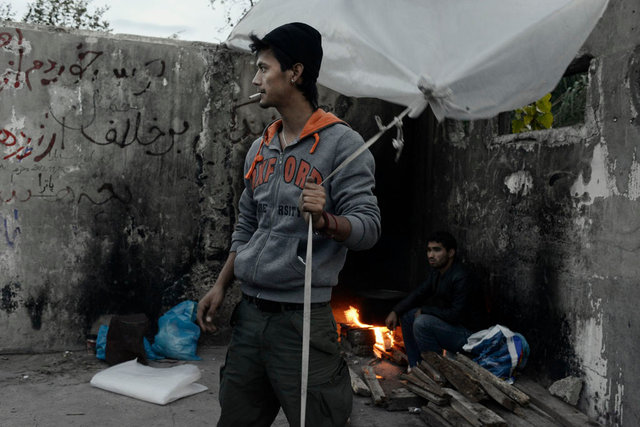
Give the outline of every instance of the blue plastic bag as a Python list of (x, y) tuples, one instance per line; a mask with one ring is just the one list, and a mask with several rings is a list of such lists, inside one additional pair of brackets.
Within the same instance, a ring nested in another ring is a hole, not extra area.
[(150, 360), (157, 360), (164, 359), (164, 356), (155, 353), (153, 350), (152, 346), (145, 336), (143, 339), (143, 343), (147, 359)]
[(200, 328), (194, 322), (196, 318), (197, 310), (197, 303), (194, 301), (185, 301), (168, 310), (158, 321), (158, 332), (151, 347), (154, 353), (158, 355), (173, 359), (184, 360), (202, 360), (196, 355), (197, 343), (200, 334)]
[(462, 349), (475, 355), (474, 361), (488, 370), (498, 377), (512, 381), (513, 372), (517, 368), (522, 368), (526, 365), (529, 354), (529, 346), (526, 340), (521, 334), (514, 333), (506, 327), (499, 325), (473, 334), (468, 338), (467, 342)]
[(108, 330), (108, 325), (100, 325), (96, 340), (96, 356), (98, 359), (105, 360), (106, 358), (106, 342)]

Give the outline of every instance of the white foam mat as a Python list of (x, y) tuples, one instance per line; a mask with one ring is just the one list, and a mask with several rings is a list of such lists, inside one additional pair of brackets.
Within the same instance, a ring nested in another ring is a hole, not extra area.
[(156, 368), (142, 365), (135, 360), (131, 360), (108, 368), (94, 375), (90, 382), (92, 386), (152, 403), (163, 405), (184, 397), (206, 391), (208, 387), (195, 383), (202, 376), (199, 369), (196, 365), (187, 364), (166, 368)]

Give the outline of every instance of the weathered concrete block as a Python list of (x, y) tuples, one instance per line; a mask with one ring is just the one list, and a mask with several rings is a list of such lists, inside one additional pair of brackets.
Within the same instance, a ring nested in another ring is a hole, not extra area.
[[(203, 202), (207, 196), (226, 209), (226, 193), (202, 177), (210, 151), (228, 152), (231, 145), (220, 130), (215, 141), (204, 119), (214, 96), (232, 105), (229, 83), (216, 81), (209, 73), (218, 62), (233, 79), (232, 64), (215, 46), (159, 39), (142, 39), (98, 33), (3, 23), (0, 29), (0, 152), (0, 221), (3, 239), (0, 245), (0, 352), (81, 348), (94, 321), (106, 313), (122, 314), (143, 312), (152, 320), (170, 306), (195, 293), (195, 285), (185, 279), (196, 259), (203, 259), (201, 217), (210, 215), (211, 208)], [(229, 110), (216, 110), (207, 123), (229, 123)], [(220, 181), (228, 180), (233, 170), (219, 167), (215, 174)], [(225, 233), (231, 211), (218, 221), (218, 229)], [(216, 235), (216, 246), (227, 246), (228, 233)]]
[(582, 379), (575, 377), (567, 377), (557, 381), (549, 387), (549, 392), (553, 395), (558, 397), (570, 404), (575, 406), (578, 402), (579, 397), (582, 389), (583, 383)]

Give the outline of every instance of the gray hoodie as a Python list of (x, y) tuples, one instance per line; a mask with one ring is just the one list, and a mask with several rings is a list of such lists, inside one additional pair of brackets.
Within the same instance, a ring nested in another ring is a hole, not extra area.
[[(275, 301), (301, 303), (303, 299), (307, 226), (298, 208), (298, 200), (307, 176), (319, 183), (363, 143), (361, 136), (333, 115), (318, 109), (311, 116), (298, 139), (281, 151), (278, 133), (282, 123), (279, 119), (268, 126), (262, 136), (252, 144), (245, 161), (245, 188), (240, 198), (238, 223), (232, 236), (231, 251), (237, 252), (234, 267), (235, 276), (241, 280), (242, 291), (249, 295)], [(336, 285), (346, 257), (347, 249), (358, 250), (371, 248), (380, 236), (380, 213), (373, 190), (375, 185), (374, 174), (375, 162), (368, 149), (325, 183), (326, 197), (325, 211), (345, 217), (350, 221), (352, 232), (345, 242), (337, 242), (324, 235), (314, 235), (313, 248), (312, 289), (312, 302), (330, 301), (332, 287)]]

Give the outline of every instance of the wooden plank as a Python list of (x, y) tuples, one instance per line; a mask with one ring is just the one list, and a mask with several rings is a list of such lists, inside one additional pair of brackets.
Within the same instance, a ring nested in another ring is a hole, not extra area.
[(421, 397), (404, 387), (401, 387), (393, 390), (387, 400), (386, 411), (407, 411), (411, 407), (419, 408), (426, 403), (424, 398)]
[(423, 360), (420, 364), (421, 369), (428, 375), (437, 383), (441, 386), (446, 385), (446, 380), (443, 375), (427, 362)]
[(507, 423), (509, 427), (539, 427), (536, 425), (531, 423), (518, 415), (503, 408), (498, 405), (494, 405), (497, 407), (491, 409), (504, 419)]
[(472, 425), (450, 406), (438, 406), (428, 402), (427, 406), (432, 410), (438, 413), (446, 420), (451, 424), (456, 427), (472, 427)]
[(526, 407), (519, 407), (515, 409), (514, 413), (527, 421), (531, 424), (537, 427), (545, 427), (558, 426), (559, 424), (543, 411), (534, 404), (530, 404)]
[(420, 417), (428, 426), (439, 427), (454, 427), (454, 424), (452, 424), (441, 416), (441, 415), (432, 409), (432, 407), (426, 406), (421, 407)]
[(462, 354), (458, 353), (454, 359), (470, 369), (482, 379), (491, 383), (501, 391), (519, 404), (525, 406), (529, 403), (529, 396), (524, 393), (512, 385), (501, 379), (472, 360)]
[(369, 388), (365, 383), (353, 369), (349, 366), (349, 370), (351, 381), (351, 386), (354, 394), (367, 397), (371, 396), (371, 392)]
[(443, 397), (447, 395), (442, 388), (438, 386), (434, 388), (431, 383), (427, 383), (423, 381), (412, 371), (410, 374), (404, 374), (400, 375), (400, 379), (404, 379), (438, 396)]
[(392, 348), (388, 351), (384, 349), (377, 345), (373, 346), (373, 353), (378, 357), (382, 359), (386, 359), (398, 365), (403, 366), (408, 365), (408, 360), (406, 355), (400, 351), (394, 348)]
[(459, 401), (455, 398), (452, 398), (450, 405), (453, 410), (461, 417), (467, 421), (471, 426), (476, 427), (482, 427), (482, 424), (479, 419), (477, 413), (469, 408), (463, 403)]
[(363, 366), (362, 369), (363, 374), (365, 383), (367, 384), (370, 390), (373, 403), (377, 406), (384, 406), (387, 398), (381, 386), (378, 381), (374, 368), (367, 366)]
[(512, 412), (519, 405), (496, 387), (492, 382), (488, 381), (481, 376), (477, 374), (471, 369), (465, 365), (455, 360), (450, 360), (454, 363), (462, 370), (473, 379), (478, 382), (481, 386), (491, 398), (505, 408)]
[(500, 391), (497, 387), (490, 383), (485, 381), (483, 381), (480, 383), (490, 397), (499, 404), (506, 409), (512, 412), (519, 406), (515, 401), (511, 399), (505, 394)]
[(469, 401), (460, 393), (453, 389), (445, 388), (444, 390), (452, 397), (451, 406), (461, 415), (474, 426), (481, 426), (500, 427), (507, 426), (506, 421), (494, 412), (479, 403)]
[(399, 365), (402, 366), (407, 366), (408, 364), (408, 358), (406, 354), (402, 351), (396, 348), (391, 348), (390, 352), (392, 353), (394, 361)]
[(508, 410), (513, 412), (517, 405), (517, 403), (502, 392), (491, 382), (486, 380), (483, 376), (478, 374), (472, 369), (466, 365), (456, 360), (448, 359), (474, 380), (478, 382), (491, 398)]
[(450, 400), (448, 396), (444, 397), (441, 397), (427, 391), (416, 385), (411, 383), (408, 383), (404, 386), (416, 394), (433, 403), (440, 406), (448, 404)]
[(422, 354), (422, 358), (441, 372), (450, 383), (461, 393), (470, 400), (474, 402), (478, 402), (482, 400), (487, 399), (487, 395), (483, 388), (456, 365), (451, 361), (434, 352), (426, 352)]
[(411, 374), (416, 376), (419, 379), (430, 386), (429, 392), (430, 391), (440, 396), (442, 396), (445, 394), (441, 386), (437, 383), (426, 373), (418, 365), (412, 369)]
[(403, 380), (413, 384), (427, 391), (431, 391), (429, 390), (428, 389), (428, 385), (426, 384), (411, 373), (412, 374), (400, 374), (399, 377), (400, 380)]
[(532, 402), (548, 414), (561, 425), (567, 427), (575, 427), (588, 425), (595, 426), (600, 425), (590, 419), (584, 414), (572, 406), (557, 398), (551, 395), (545, 388), (531, 380), (526, 378), (521, 378), (515, 383), (516, 387), (529, 396)]
[(495, 402), (490, 401), (483, 403), (487, 408), (495, 412), (503, 418), (505, 419), (509, 426), (522, 427), (528, 427), (532, 426), (539, 427), (557, 427), (560, 425), (553, 420), (541, 410), (536, 411), (537, 407), (532, 403), (524, 407), (518, 405), (512, 413)]

